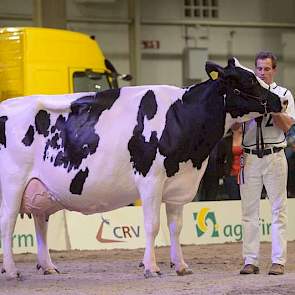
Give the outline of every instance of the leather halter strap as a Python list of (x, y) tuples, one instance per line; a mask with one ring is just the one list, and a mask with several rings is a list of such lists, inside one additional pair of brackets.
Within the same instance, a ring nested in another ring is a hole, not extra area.
[(264, 114), (267, 114), (267, 110), (266, 106), (267, 104), (267, 100), (264, 98), (260, 98), (262, 97), (252, 95), (242, 91), (236, 88), (233, 90), (234, 94), (238, 95), (246, 99), (252, 99), (258, 102), (263, 106), (264, 106)]
[[(257, 124), (256, 135), (256, 143), (257, 155), (259, 158), (263, 158), (263, 154), (265, 146), (264, 143), (263, 135), (261, 125), (263, 118), (263, 116), (261, 116), (255, 119), (255, 120)], [(267, 100), (264, 98), (263, 98), (249, 94), (246, 93), (236, 88), (233, 90), (235, 94), (241, 96), (246, 99), (252, 99), (258, 102), (263, 106), (264, 106), (264, 115), (267, 114), (267, 110), (266, 106), (267, 104)]]

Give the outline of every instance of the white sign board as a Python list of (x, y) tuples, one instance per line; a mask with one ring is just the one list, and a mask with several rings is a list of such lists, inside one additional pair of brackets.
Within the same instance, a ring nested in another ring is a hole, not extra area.
[[(145, 243), (143, 213), (141, 207), (126, 207), (109, 212), (96, 214), (86, 216), (75, 212), (61, 211), (50, 217), (48, 241), (50, 249), (60, 250), (75, 249), (86, 250), (107, 249), (122, 248), (126, 249), (145, 248)], [(183, 227), (180, 239), (182, 244), (209, 244), (242, 241), (241, 208), (240, 201), (220, 201), (218, 202), (196, 202), (187, 204), (184, 208), (184, 218)], [(33, 220), (26, 218), (23, 220), (19, 219), (14, 233), (13, 242), (13, 249), (15, 253), (30, 252), (36, 253), (36, 241)], [(260, 223), (261, 241), (271, 241), (271, 217), (270, 206), (268, 200), (262, 200), (260, 208)], [(159, 234), (156, 240), (156, 246), (165, 246), (170, 244), (169, 232), (168, 231), (165, 210), (165, 204), (161, 206), (161, 222)], [(288, 241), (295, 240), (295, 199), (288, 199)]]

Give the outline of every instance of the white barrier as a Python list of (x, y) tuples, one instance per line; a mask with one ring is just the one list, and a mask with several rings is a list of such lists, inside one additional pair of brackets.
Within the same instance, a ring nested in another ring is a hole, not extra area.
[[(143, 216), (142, 207), (126, 207), (101, 214), (95, 214), (87, 216), (74, 212), (62, 211), (57, 213), (50, 217), (48, 241), (50, 248), (55, 250), (78, 249), (107, 249), (122, 248), (129, 249), (145, 247)], [(219, 201), (217, 202), (196, 202), (187, 204), (184, 209), (184, 221), (181, 239), (181, 244), (208, 244), (242, 241), (241, 206), (240, 201)], [(13, 240), (14, 253), (31, 252), (36, 253), (37, 250), (33, 220), (26, 218), (24, 220), (18, 219)], [(261, 241), (270, 241), (271, 219), (270, 206), (268, 200), (261, 200), (260, 217)], [(155, 244), (159, 246), (169, 245), (170, 241), (168, 229), (166, 223), (165, 207), (162, 204), (161, 213), (161, 222), (160, 231)], [(288, 199), (288, 241), (295, 240), (295, 199)]]
[[(37, 253), (37, 245), (36, 241), (34, 223), (33, 218), (29, 219), (26, 215), (23, 220), (19, 217), (18, 217), (13, 237), (13, 249), (14, 253), (24, 253), (28, 252)], [(50, 217), (48, 229), (48, 242), (51, 249), (60, 250), (65, 250), (67, 245), (66, 240), (66, 236), (65, 217), (64, 211), (59, 211)], [(0, 253), (2, 253), (2, 245), (0, 241)]]

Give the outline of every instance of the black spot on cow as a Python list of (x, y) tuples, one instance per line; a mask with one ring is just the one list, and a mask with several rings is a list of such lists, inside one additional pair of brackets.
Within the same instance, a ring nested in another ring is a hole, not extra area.
[(73, 195), (74, 194), (80, 195), (82, 192), (85, 181), (88, 176), (89, 172), (89, 169), (86, 167), (85, 171), (80, 170), (73, 179), (70, 186), (70, 191)]
[(58, 133), (55, 133), (51, 140), (50, 146), (51, 145), (54, 149), (58, 149), (60, 148), (60, 144), (58, 144), (59, 137)]
[(156, 131), (152, 131), (149, 139), (147, 139), (143, 136), (144, 126), (144, 118), (151, 120), (155, 115), (157, 111), (157, 104), (154, 92), (150, 90), (142, 97), (140, 105), (138, 110), (137, 119), (137, 124), (133, 131), (133, 135), (130, 140), (128, 144), (128, 148), (130, 153), (131, 158), (130, 160), (133, 164), (134, 169), (138, 172), (144, 176), (146, 176), (156, 156), (157, 148), (158, 144), (158, 140)]
[(52, 126), (51, 130), (53, 131), (54, 129), (54, 133), (56, 130), (63, 130), (66, 122), (66, 118), (62, 115), (59, 115), (54, 126)]
[(6, 122), (8, 119), (8, 117), (6, 116), (1, 116), (0, 119), (0, 145), (4, 145), (2, 146), (6, 147), (6, 127), (5, 129)]
[[(43, 160), (48, 159), (48, 157), (47, 155), (49, 147), (50, 147), (54, 149), (59, 149), (60, 147), (61, 146), (57, 143), (60, 138), (59, 134), (61, 130), (64, 130), (64, 128), (66, 120), (64, 116), (63, 115), (59, 115), (54, 126), (51, 126), (50, 130), (52, 135), (53, 133), (55, 134), (51, 136), (53, 137), (49, 137), (46, 143), (44, 150), (43, 156)], [(55, 161), (51, 159), (50, 161), (52, 162)], [(54, 165), (57, 166), (59, 165)]]
[(48, 111), (42, 110), (41, 110), (36, 114), (35, 119), (35, 126), (38, 133), (43, 135), (46, 137), (48, 136), (49, 132), (48, 130), (50, 126), (50, 114), (46, 112)]
[(22, 143), (26, 146), (31, 146), (34, 140), (35, 130), (36, 128), (37, 133), (46, 137), (50, 134), (48, 130), (50, 126), (50, 115), (47, 111), (43, 110), (39, 110), (35, 117), (35, 129), (34, 126), (30, 125), (23, 139), (22, 138)]
[(54, 166), (64, 166), (62, 167), (67, 168), (68, 164), (68, 159), (65, 157), (63, 152), (61, 151), (59, 151), (56, 156), (54, 160)]
[(179, 170), (179, 163), (191, 160), (194, 167), (200, 168), (203, 162), (218, 141), (224, 133), (225, 115), (224, 99), (220, 92), (219, 82), (215, 81), (207, 81), (188, 89), (184, 94), (181, 100), (180, 99), (171, 105), (166, 115), (166, 120), (165, 127), (159, 142), (159, 151), (165, 157), (164, 164), (167, 176), (170, 177), (176, 174)]
[[(44, 161), (47, 157), (48, 159), (47, 151), (48, 153), (48, 148), (51, 147), (54, 149), (59, 149), (61, 147), (59, 143), (58, 142), (58, 141), (60, 138), (58, 133), (55, 133), (52, 137), (47, 140), (46, 145), (44, 150), (43, 159)], [(50, 161), (53, 162), (52, 157), (51, 155)]]
[(54, 149), (61, 149), (57, 155), (53, 165), (67, 167), (68, 171), (74, 169), (78, 169), (83, 159), (87, 158), (91, 154), (95, 153), (99, 143), (99, 135), (95, 133), (95, 127), (103, 111), (110, 109), (119, 96), (120, 94), (120, 89), (113, 89), (100, 92), (93, 96), (86, 96), (78, 99), (71, 104), (71, 111), (66, 119), (60, 116), (57, 120), (55, 126), (59, 134), (60, 140), (60, 148), (56, 145), (57, 141), (55, 140), (48, 143), (49, 146)]
[(23, 139), (22, 138), (22, 143), (26, 146), (31, 146), (32, 142), (33, 144), (34, 138), (34, 127), (31, 125), (30, 125)]

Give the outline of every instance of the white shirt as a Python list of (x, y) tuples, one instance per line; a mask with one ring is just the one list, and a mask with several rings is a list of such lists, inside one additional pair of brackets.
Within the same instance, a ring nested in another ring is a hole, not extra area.
[[(261, 125), (263, 137), (264, 145), (265, 143), (265, 148), (276, 146), (277, 147), (286, 147), (287, 145), (284, 132), (279, 128), (274, 125), (272, 115), (268, 114), (263, 117)], [(270, 91), (284, 98), (284, 101), (287, 97), (288, 101), (288, 105), (285, 112), (292, 118), (295, 119), (295, 114), (294, 99), (290, 91), (284, 87), (278, 86), (274, 81), (270, 86)], [(243, 140), (242, 145), (248, 148), (256, 149), (256, 136), (257, 124), (254, 119), (245, 123), (244, 128)]]

